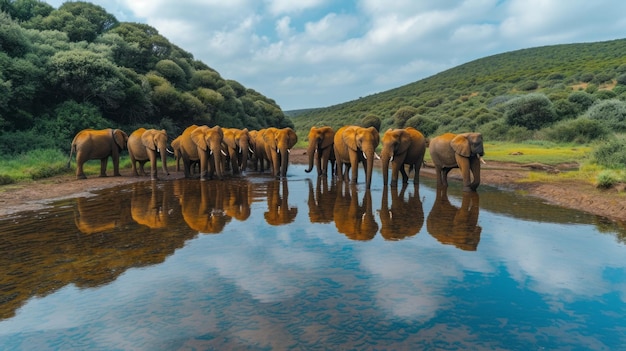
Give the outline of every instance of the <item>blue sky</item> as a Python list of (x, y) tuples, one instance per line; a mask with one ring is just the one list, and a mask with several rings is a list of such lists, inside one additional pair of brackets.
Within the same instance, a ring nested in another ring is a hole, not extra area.
[[(172, 42), (216, 70), (226, 79), (232, 79), (273, 99), (285, 110), (328, 106), (349, 101), (417, 81), (458, 65), (483, 57), (519, 49), (548, 45), (599, 41), (626, 38), (626, 1), (617, 0), (383, 0), (92, 0), (122, 21), (140, 22), (151, 25)], [(65, 1), (59, 0), (45, 0), (57, 9)]]

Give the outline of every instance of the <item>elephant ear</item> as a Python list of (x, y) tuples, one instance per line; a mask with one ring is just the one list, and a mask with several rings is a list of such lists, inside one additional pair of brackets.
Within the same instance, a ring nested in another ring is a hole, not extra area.
[(122, 149), (126, 148), (127, 144), (128, 137), (125, 132), (119, 129), (115, 129), (112, 133), (115, 143)]
[(326, 127), (323, 134), (323, 138), (321, 144), (321, 148), (326, 148), (330, 146), (334, 143), (334, 132), (331, 127)]
[(197, 128), (191, 132), (190, 136), (192, 140), (202, 151), (206, 152), (208, 148), (208, 146), (204, 138), (204, 132), (206, 128), (202, 127)]
[(376, 146), (377, 145), (380, 143), (380, 135), (378, 131), (375, 127), (371, 126), (367, 128), (369, 134), (370, 132), (373, 137), (373, 140)]
[(468, 140), (466, 135), (462, 134), (460, 134), (453, 138), (450, 143), (451, 146), (457, 155), (458, 154), (464, 157), (470, 157), (471, 153), (469, 140)]
[(293, 129), (289, 128), (288, 129), (288, 148), (290, 149), (294, 147), (298, 140), (298, 139), (297, 135)]
[(343, 131), (343, 132), (341, 136), (344, 143), (348, 147), (353, 150), (357, 150), (358, 148), (356, 141), (356, 127), (352, 126), (347, 128)]
[(411, 139), (410, 135), (407, 131), (403, 130), (399, 130), (398, 133), (399, 133), (398, 144), (396, 152), (397, 154), (401, 154), (406, 153), (408, 149), (411, 144)]
[(148, 130), (141, 135), (141, 140), (143, 145), (147, 148), (153, 151), (156, 151), (156, 147), (154, 141), (154, 131)]

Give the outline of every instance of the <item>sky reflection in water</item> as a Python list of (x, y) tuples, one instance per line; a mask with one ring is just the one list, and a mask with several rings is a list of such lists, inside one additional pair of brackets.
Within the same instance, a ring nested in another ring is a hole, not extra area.
[(436, 194), (432, 181), (424, 178), (418, 194), (411, 185), (403, 192), (391, 189), (383, 196), (381, 173), (374, 174), (372, 191), (365, 191), (363, 184), (341, 187), (332, 182), (324, 183), (305, 173), (303, 166), (293, 165), (286, 183), (251, 173), (245, 180), (221, 182), (178, 181), (141, 183), (114, 189), (94, 197), (64, 200), (44, 212), (28, 213), (0, 221), (4, 242), (0, 244), (0, 344), (5, 350), (34, 349), (134, 349), (138, 350), (205, 349), (514, 349), (616, 350), (626, 344), (626, 251), (623, 228), (589, 215), (543, 204), (539, 201), (481, 186), (477, 195), (463, 195), (454, 183), (446, 194)]

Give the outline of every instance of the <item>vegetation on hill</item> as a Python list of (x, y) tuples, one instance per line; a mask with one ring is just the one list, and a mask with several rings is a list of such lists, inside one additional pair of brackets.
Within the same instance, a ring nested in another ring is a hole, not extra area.
[[(601, 141), (594, 149), (598, 156), (597, 160), (607, 167), (624, 167), (626, 163), (626, 70), (626, 39), (601, 42), (547, 46), (509, 52), (475, 60), (405, 86), (329, 107), (298, 112), (292, 118), (300, 137), (305, 137), (312, 125), (328, 125), (335, 128), (348, 124), (379, 125), (381, 133), (390, 128), (415, 127), (429, 137), (448, 132), (479, 131), (489, 141), (523, 142), (532, 141), (581, 144), (591, 144)], [(607, 154), (619, 156), (608, 159)]]
[(83, 1), (66, 2), (57, 9), (39, 0), (0, 0), (0, 155), (18, 154), (35, 149), (57, 149), (67, 151), (74, 135), (83, 128), (121, 128), (129, 133), (139, 127), (166, 129), (170, 136), (176, 136), (186, 127), (192, 124), (200, 124), (257, 129), (271, 126), (282, 127), (294, 125), (273, 100), (235, 81), (224, 78), (216, 71), (181, 48), (171, 43), (154, 28), (145, 24), (120, 22), (102, 7)]

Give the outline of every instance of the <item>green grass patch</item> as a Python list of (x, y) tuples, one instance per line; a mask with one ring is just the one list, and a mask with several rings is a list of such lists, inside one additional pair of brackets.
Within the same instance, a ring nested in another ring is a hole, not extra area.
[(60, 151), (53, 149), (39, 149), (27, 152), (14, 157), (8, 158), (0, 159), (0, 184), (9, 184), (27, 180), (33, 180), (50, 177), (56, 175), (71, 172), (66, 168), (67, 156)]
[(484, 144), (485, 154), (484, 159), (488, 162), (490, 160), (502, 162), (511, 162), (523, 164), (528, 163), (541, 163), (551, 165), (574, 162), (581, 164), (590, 160), (592, 150), (592, 146), (570, 145), (558, 145), (550, 143), (520, 143), (494, 142)]

